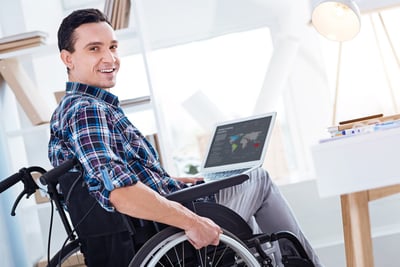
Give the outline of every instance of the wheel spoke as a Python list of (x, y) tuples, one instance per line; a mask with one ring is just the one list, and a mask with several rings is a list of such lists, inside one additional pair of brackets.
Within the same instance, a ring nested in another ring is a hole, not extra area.
[(205, 247), (204, 250), (204, 263), (205, 265), (204, 266), (208, 265), (207, 264), (207, 247)]
[(203, 262), (202, 256), (201, 253), (201, 249), (199, 249), (198, 251), (197, 249), (198, 257), (199, 261), (200, 259), (200, 266), (205, 266)]
[[(174, 249), (175, 256), (177, 260), (180, 267), (182, 267), (181, 262), (181, 260), (178, 252), (176, 247), (172, 248)], [(182, 248), (182, 259), (184, 259), (184, 251)], [(182, 242), (181, 247), (183, 247), (183, 243)]]
[(213, 266), (218, 266), (219, 263), (222, 259), (225, 254), (226, 250), (227, 252), (228, 246), (225, 246), (225, 247), (222, 253), (220, 255), (218, 260), (217, 258), (217, 261), (215, 265)]
[(183, 262), (183, 266), (185, 266), (185, 252), (184, 245), (183, 242), (181, 246), (182, 248), (182, 256), (183, 254), (182, 258)]
[(165, 254), (165, 257), (168, 262), (170, 265), (171, 266), (173, 267), (174, 265), (172, 261), (168, 255), (169, 254)]
[(213, 255), (212, 255), (211, 259), (211, 263), (214, 263), (217, 251), (217, 247), (214, 247)]

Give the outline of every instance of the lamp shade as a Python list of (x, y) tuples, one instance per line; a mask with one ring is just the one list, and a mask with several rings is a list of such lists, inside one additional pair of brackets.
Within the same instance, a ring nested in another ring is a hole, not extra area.
[(312, 23), (319, 33), (329, 39), (335, 41), (346, 41), (352, 39), (359, 33), (361, 25), (360, 14), (359, 9), (353, 0), (342, 0), (328, 1), (321, 1), (314, 9), (312, 13)]

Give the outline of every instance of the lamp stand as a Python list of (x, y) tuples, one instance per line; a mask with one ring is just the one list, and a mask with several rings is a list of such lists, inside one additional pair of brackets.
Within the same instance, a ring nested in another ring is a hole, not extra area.
[(336, 72), (335, 92), (334, 99), (333, 108), (332, 121), (332, 125), (335, 125), (336, 123), (337, 109), (338, 96), (339, 90), (340, 74), (341, 68), (342, 50), (342, 42), (339, 42), (338, 52), (338, 56)]

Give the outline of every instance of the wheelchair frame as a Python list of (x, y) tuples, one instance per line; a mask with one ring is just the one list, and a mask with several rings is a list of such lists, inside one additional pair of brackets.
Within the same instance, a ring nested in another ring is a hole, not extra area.
[[(183, 266), (233, 266), (297, 267), (314, 267), (312, 263), (298, 240), (293, 234), (286, 232), (253, 235), (251, 228), (238, 214), (226, 207), (213, 202), (200, 201), (204, 198), (213, 195), (222, 189), (242, 183), (250, 178), (246, 175), (241, 175), (229, 178), (205, 183), (183, 189), (166, 196), (170, 200), (179, 202), (201, 216), (208, 217), (217, 223), (224, 230), (218, 246), (209, 246), (200, 250), (196, 250), (190, 245), (184, 232), (180, 229), (154, 223), (157, 233), (144, 243), (136, 253), (129, 266), (135, 267), (140, 266)], [(76, 159), (71, 159), (47, 172), (40, 167), (23, 168), (17, 173), (0, 182), (0, 193), (9, 188), (20, 181), (24, 183), (24, 189), (14, 204), (11, 215), (15, 216), (15, 210), (23, 195), (29, 196), (39, 189), (30, 172), (38, 172), (42, 174), (40, 181), (43, 185), (47, 185), (47, 192), (51, 200), (55, 205), (68, 237), (62, 248), (50, 259), (50, 254), (48, 250), (48, 267), (54, 267), (59, 266), (73, 255), (80, 250), (80, 243), (64, 209), (62, 203), (63, 196), (57, 191), (58, 178), (79, 164)], [(279, 240), (288, 240), (296, 252), (292, 255), (282, 255)], [(137, 231), (141, 229), (133, 229)]]

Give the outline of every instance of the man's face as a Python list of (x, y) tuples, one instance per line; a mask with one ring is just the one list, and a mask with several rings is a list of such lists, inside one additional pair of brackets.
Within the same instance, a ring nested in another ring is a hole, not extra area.
[(74, 82), (79, 82), (104, 89), (108, 89), (115, 86), (117, 73), (119, 69), (120, 63), (117, 53), (118, 42), (117, 42), (114, 31), (108, 23), (104, 22), (92, 23), (83, 24), (74, 30), (75, 45), (74, 43), (75, 51), (72, 53), (62, 49), (61, 56), (63, 61), (69, 69), (69, 81)]

